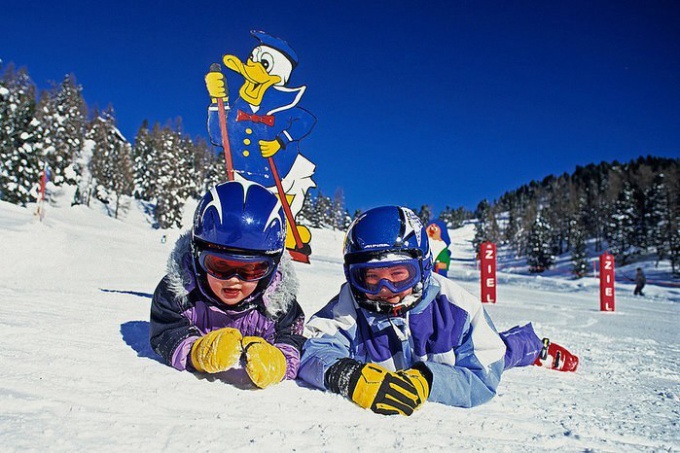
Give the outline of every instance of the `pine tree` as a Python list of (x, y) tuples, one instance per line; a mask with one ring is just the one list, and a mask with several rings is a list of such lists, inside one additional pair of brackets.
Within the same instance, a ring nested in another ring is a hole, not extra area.
[[(119, 212), (121, 195), (131, 195), (134, 188), (134, 179), (131, 155), (131, 148), (128, 142), (116, 127), (113, 107), (109, 108), (94, 118), (90, 124), (86, 137), (94, 142), (89, 168), (96, 189), (95, 194), (96, 198), (106, 205), (110, 214), (117, 219)], [(112, 201), (116, 204), (111, 208)]]
[(297, 214), (296, 220), (299, 224), (307, 226), (315, 226), (312, 220), (314, 216), (314, 198), (309, 191), (303, 202), (302, 210)]
[(314, 205), (312, 219), (311, 218), (312, 227), (319, 228), (331, 228), (331, 221), (332, 203), (331, 199), (323, 194), (321, 190), (319, 190), (313, 204)]
[(479, 203), (475, 212), (475, 215), (478, 220), (475, 226), (475, 235), (473, 239), (473, 246), (478, 253), (480, 244), (490, 240), (489, 230), (490, 206), (487, 200), (485, 199)]
[(501, 238), (500, 229), (497, 222), (495, 210), (490, 205), (487, 200), (483, 200), (478, 204), (475, 215), (479, 221), (475, 224), (476, 232), (472, 242), (477, 252), (479, 249), (479, 245), (484, 242), (492, 242), (498, 244)]
[(527, 261), (529, 265), (529, 271), (533, 273), (541, 273), (550, 268), (554, 262), (554, 257), (552, 253), (551, 234), (550, 227), (545, 221), (540, 213), (539, 213), (531, 227), (528, 239), (528, 246)]
[(582, 226), (577, 221), (573, 220), (572, 222), (571, 235), (571, 242), (572, 246), (571, 251), (572, 273), (578, 278), (584, 277), (587, 273), (589, 268), (588, 261), (585, 238), (585, 233)]
[(432, 219), (433, 215), (431, 207), (426, 204), (421, 206), (420, 210), (414, 210), (421, 221), (422, 224), (426, 226), (429, 224), (431, 219)]
[(82, 174), (82, 167), (76, 163), (80, 161), (85, 139), (86, 117), (86, 106), (82, 94), (82, 87), (76, 84), (74, 75), (67, 75), (60, 85), (54, 86), (41, 100), (41, 107), (39, 111), (41, 122), (45, 124), (45, 143), (50, 146), (46, 155), (52, 174), (53, 182), (57, 185), (65, 183), (79, 185)]
[(197, 185), (197, 197), (201, 197), (209, 188), (223, 181), (227, 180), (224, 158), (222, 154), (217, 155), (214, 151), (203, 138), (198, 138), (194, 143), (194, 154), (196, 163)]
[(674, 277), (680, 277), (680, 224), (676, 224), (674, 228), (672, 229), (669, 246), (669, 253), (671, 264), (672, 269), (672, 273)]
[(159, 134), (158, 137), (152, 135), (152, 140), (160, 144), (156, 174), (156, 183), (154, 191), (156, 198), (155, 218), (160, 228), (181, 227), (183, 209), (186, 201), (189, 197), (197, 193), (196, 180), (201, 179), (197, 175), (194, 148), (190, 140), (182, 135), (181, 128), (181, 122), (177, 121), (174, 126), (167, 126), (160, 130), (154, 128), (154, 132)]
[(335, 193), (333, 198), (331, 211), (332, 217), (332, 228), (336, 230), (345, 231), (351, 222), (351, 219), (348, 211), (346, 210), (345, 205), (344, 192), (342, 188), (338, 188)]
[(670, 192), (667, 186), (664, 173), (660, 173), (655, 178), (650, 189), (648, 190), (646, 198), (646, 204), (645, 221), (649, 239), (649, 243), (655, 245), (658, 262), (664, 259), (669, 254), (672, 234), (672, 213), (670, 196)]
[(36, 118), (36, 111), (35, 88), (26, 70), (22, 68), (15, 72), (14, 67), (10, 65), (5, 72), (0, 83), (0, 198), (11, 203), (23, 205), (35, 200), (39, 183), (43, 150), (42, 146), (40, 122)]
[(462, 226), (465, 220), (469, 220), (473, 217), (472, 213), (463, 207), (459, 207), (455, 209), (448, 206), (446, 206), (444, 210), (441, 211), (438, 217), (441, 220), (446, 224), (447, 228), (452, 229), (458, 228)]
[(134, 195), (136, 199), (149, 201), (153, 199), (155, 195), (154, 191), (155, 187), (154, 180), (156, 172), (155, 167), (157, 161), (157, 157), (156, 153), (159, 148), (154, 146), (148, 126), (148, 122), (144, 120), (137, 133), (132, 150), (133, 167), (134, 177)]
[(519, 243), (519, 235), (520, 231), (519, 222), (519, 214), (518, 210), (514, 208), (514, 205), (511, 205), (508, 211), (508, 217), (505, 228), (503, 229), (502, 236), (502, 240), (504, 244), (515, 245)]
[(636, 231), (636, 214), (633, 190), (629, 183), (625, 182), (614, 205), (614, 207), (610, 222), (608, 223), (607, 238), (611, 253), (615, 255), (618, 261), (622, 264), (628, 263), (630, 259), (638, 250), (634, 247)]

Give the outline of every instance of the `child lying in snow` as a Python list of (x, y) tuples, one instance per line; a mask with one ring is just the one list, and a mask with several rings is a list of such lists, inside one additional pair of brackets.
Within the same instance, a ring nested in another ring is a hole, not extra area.
[(168, 364), (180, 370), (188, 369), (206, 373), (218, 373), (242, 364), (254, 385), (261, 388), (296, 377), (303, 338), (304, 313), (296, 300), (297, 282), (289, 257), (283, 257), (286, 227), (283, 211), (277, 197), (260, 185), (244, 182), (227, 182), (216, 186), (204, 196), (197, 208), (192, 232), (180, 237), (168, 261), (168, 272), (159, 284), (152, 298), (150, 337), (152, 347)]
[[(433, 272), (433, 262), (426, 231), (412, 211), (394, 205), (369, 210), (354, 221), (347, 232), (344, 244), (345, 274), (346, 280), (337, 296), (310, 319), (308, 326), (313, 335), (304, 345), (299, 377), (312, 385), (351, 398), (356, 404), (380, 414), (410, 414), (427, 400), (470, 408), (494, 397), (503, 369), (540, 363), (551, 353), (555, 359), (557, 345), (541, 342), (529, 324), (498, 334), (479, 300), (453, 282)], [(550, 364), (558, 369), (575, 371), (579, 359), (562, 349), (562, 359)]]

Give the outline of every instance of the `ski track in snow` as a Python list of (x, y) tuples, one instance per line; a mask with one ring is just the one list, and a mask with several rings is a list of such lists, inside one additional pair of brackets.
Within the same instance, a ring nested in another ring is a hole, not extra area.
[[(650, 288), (651, 298), (633, 299), (630, 286), (617, 285), (617, 312), (600, 313), (596, 279), (578, 281), (499, 273), (498, 303), (486, 306), (499, 330), (532, 321), (539, 336), (547, 336), (578, 354), (582, 363), (577, 373), (561, 373), (533, 366), (505, 372), (497, 395), (490, 403), (468, 410), (429, 403), (410, 417), (380, 417), (340, 397), (288, 381), (263, 391), (249, 389), (241, 369), (209, 378), (175, 370), (161, 363), (148, 344), (149, 299), (164, 272), (166, 259), (179, 232), (170, 230), (165, 244), (134, 207), (123, 220), (109, 219), (93, 209), (48, 206), (44, 223), (37, 222), (30, 211), (0, 201), (0, 298), (0, 408), (0, 451), (225, 451), (378, 451), (382, 449), (417, 451), (636, 451), (680, 451), (680, 345), (678, 329), (680, 298), (676, 289)], [(314, 230), (312, 265), (295, 264), (301, 283), (299, 300), (309, 317), (335, 294), (343, 280), (340, 232)], [(476, 295), (480, 293), (468, 227), (452, 232), (454, 263), (450, 276)]]

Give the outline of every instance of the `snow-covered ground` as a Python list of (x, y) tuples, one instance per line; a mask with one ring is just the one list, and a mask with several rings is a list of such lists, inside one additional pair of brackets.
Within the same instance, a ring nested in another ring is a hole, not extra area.
[[(545, 277), (500, 273), (497, 304), (487, 307), (499, 330), (532, 320), (538, 333), (564, 345), (581, 357), (578, 373), (560, 373), (535, 366), (505, 372), (498, 395), (490, 403), (468, 410), (429, 403), (410, 417), (381, 417), (344, 399), (288, 381), (266, 390), (245, 390), (220, 380), (177, 371), (159, 362), (148, 343), (148, 318), (151, 293), (164, 273), (165, 262), (179, 231), (169, 231), (163, 244), (161, 231), (151, 229), (140, 211), (133, 207), (122, 220), (115, 220), (87, 207), (49, 206), (42, 224), (33, 216), (33, 210), (0, 203), (0, 451), (371, 451), (399, 450), (416, 451), (680, 451), (680, 289), (647, 286), (647, 298), (633, 298), (631, 284), (618, 282), (616, 312), (600, 313), (597, 282), (593, 277), (577, 281), (564, 277)], [(301, 286), (299, 301), (309, 316), (333, 295), (343, 279), (341, 257), (342, 233), (314, 230), (312, 265), (296, 264)], [(478, 276), (470, 243), (471, 228), (452, 231), (454, 262), (449, 276), (479, 295)]]

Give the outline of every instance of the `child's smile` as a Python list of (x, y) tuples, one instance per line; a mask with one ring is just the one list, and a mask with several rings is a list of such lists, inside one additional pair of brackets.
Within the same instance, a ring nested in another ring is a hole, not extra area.
[(257, 281), (249, 282), (242, 281), (236, 276), (233, 277), (227, 280), (220, 280), (209, 275), (207, 277), (209, 286), (215, 295), (225, 304), (231, 306), (236, 305), (252, 294), (258, 283)]

